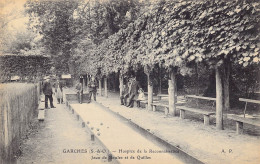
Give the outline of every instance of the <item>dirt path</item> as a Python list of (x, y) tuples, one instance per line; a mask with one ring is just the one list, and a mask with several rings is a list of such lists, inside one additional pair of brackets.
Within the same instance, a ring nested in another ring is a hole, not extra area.
[[(24, 164), (35, 163), (40, 164), (53, 163), (57, 164), (64, 163), (76, 164), (87, 163), (105, 163), (108, 161), (102, 159), (98, 160), (91, 160), (92, 155), (102, 157), (107, 154), (90, 153), (91, 149), (95, 151), (103, 149), (103, 147), (96, 141), (91, 141), (90, 134), (85, 130), (81, 126), (80, 122), (78, 122), (75, 116), (70, 113), (66, 108), (65, 104), (55, 104), (57, 108), (51, 109), (46, 109), (45, 122), (38, 124), (38, 128), (34, 129), (32, 133), (28, 137), (22, 144), (21, 147), (22, 154), (17, 161), (18, 164)], [(39, 105), (43, 106), (43, 102)]]

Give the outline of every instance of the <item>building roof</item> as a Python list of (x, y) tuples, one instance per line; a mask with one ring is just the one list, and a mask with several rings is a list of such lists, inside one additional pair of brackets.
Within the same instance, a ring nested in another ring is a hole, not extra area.
[(71, 74), (64, 74), (60, 76), (62, 77), (60, 78), (65, 79), (70, 79), (71, 78)]
[(20, 78), (20, 76), (16, 76), (18, 75), (14, 76), (11, 76), (11, 80), (19, 80)]

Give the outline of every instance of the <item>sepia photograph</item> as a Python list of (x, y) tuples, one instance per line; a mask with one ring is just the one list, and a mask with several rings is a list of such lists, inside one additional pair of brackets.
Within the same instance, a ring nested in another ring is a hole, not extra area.
[(0, 0), (0, 164), (260, 164), (260, 0), (254, 0)]

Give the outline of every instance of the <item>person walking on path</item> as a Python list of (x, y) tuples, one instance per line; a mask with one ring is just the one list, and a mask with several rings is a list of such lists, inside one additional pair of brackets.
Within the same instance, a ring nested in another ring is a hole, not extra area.
[(134, 106), (134, 102), (133, 100), (136, 95), (137, 95), (139, 87), (140, 89), (141, 87), (139, 83), (136, 79), (136, 78), (135, 76), (132, 80), (129, 90), (129, 96), (130, 94), (129, 99), (129, 104), (126, 106), (132, 108)]
[(50, 107), (52, 108), (57, 108), (55, 107), (54, 107), (53, 103), (53, 99), (52, 94), (53, 94), (52, 87), (50, 82), (50, 78), (48, 77), (47, 77), (45, 82), (43, 84), (43, 92), (45, 96), (45, 108), (48, 109), (48, 98), (50, 102)]
[(62, 104), (63, 102), (63, 85), (58, 79), (56, 87), (56, 95), (58, 103), (58, 104)]
[(88, 85), (89, 89), (89, 95), (90, 93), (89, 97), (90, 95), (90, 102), (91, 100), (92, 94), (95, 102), (96, 101), (96, 97), (97, 87), (98, 85), (96, 81), (94, 75), (93, 77), (92, 75), (91, 80)]
[(80, 82), (80, 80), (78, 80), (78, 83), (76, 85), (76, 89), (78, 100), (81, 105), (82, 102), (82, 94), (83, 90), (82, 85)]

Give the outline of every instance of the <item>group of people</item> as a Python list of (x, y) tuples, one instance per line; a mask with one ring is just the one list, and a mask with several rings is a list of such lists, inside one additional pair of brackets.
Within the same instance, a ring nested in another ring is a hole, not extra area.
[(50, 77), (46, 77), (45, 81), (44, 81), (42, 86), (42, 90), (45, 96), (45, 107), (46, 109), (50, 108), (48, 106), (48, 100), (50, 103), (50, 107), (52, 108), (56, 108), (53, 104), (53, 99), (52, 95), (54, 94), (53, 91), (53, 87), (55, 88), (55, 91), (58, 104), (63, 103), (63, 84), (59, 81), (61, 80), (57, 80), (57, 82), (53, 85), (52, 85), (50, 81)]
[[(56, 108), (53, 103), (53, 97), (52, 95), (54, 94), (53, 89), (54, 87), (58, 105), (59, 104), (63, 104), (63, 87), (64, 87), (63, 83), (59, 80), (57, 80), (53, 85), (50, 81), (50, 77), (48, 76), (49, 77), (45, 77), (45, 79), (43, 83), (42, 84), (42, 89), (43, 93), (45, 96), (45, 108), (48, 109), (49, 109), (48, 104), (48, 100), (50, 103), (50, 108)], [(92, 77), (88, 84), (89, 90), (89, 98), (91, 101), (92, 95), (95, 102), (96, 101), (96, 97), (97, 89), (98, 84), (97, 83), (94, 76), (92, 76)], [(82, 103), (81, 96), (83, 94), (83, 90), (82, 83), (80, 83), (80, 79), (76, 85), (76, 90), (79, 100), (80, 103)]]
[[(93, 96), (94, 101), (96, 101), (97, 86), (98, 86), (97, 82), (94, 76), (92, 76), (91, 79), (88, 84), (89, 96), (90, 102), (92, 98), (92, 94)], [(82, 103), (82, 98), (83, 90), (82, 83), (80, 83), (80, 80), (79, 80), (76, 86), (76, 90), (78, 97), (79, 103)]]
[(123, 90), (120, 98), (121, 100), (121, 105), (124, 105), (131, 108), (134, 106), (134, 99), (138, 94), (137, 100), (136, 98), (137, 106), (140, 107), (140, 101), (145, 100), (145, 97), (144, 92), (139, 83), (136, 79), (136, 77), (131, 76), (129, 79), (128, 83), (123, 85)]
[[(136, 100), (138, 108), (139, 106), (140, 108), (140, 101), (145, 100), (145, 97), (144, 92), (139, 83), (136, 79), (136, 77), (131, 76), (129, 79), (128, 83), (123, 85), (123, 90), (120, 98), (121, 100), (121, 105), (124, 105), (131, 108), (134, 106), (134, 99)], [(51, 109), (52, 108), (56, 108), (53, 104), (53, 96), (52, 98), (53, 92), (52, 90), (53, 86), (50, 82), (50, 77), (47, 77), (45, 81), (43, 83), (42, 89), (45, 96), (45, 108), (48, 108), (48, 101), (49, 99)], [(90, 81), (88, 82), (89, 94), (89, 98), (91, 102), (92, 97), (92, 95), (95, 102), (96, 100), (96, 96), (98, 84), (94, 76), (92, 76)], [(62, 104), (63, 102), (63, 87), (64, 87), (60, 80), (57, 80), (54, 86), (57, 100), (58, 104)], [(82, 103), (83, 86), (81, 82), (80, 84), (80, 79), (76, 85), (76, 90), (78, 97), (79, 102)]]

